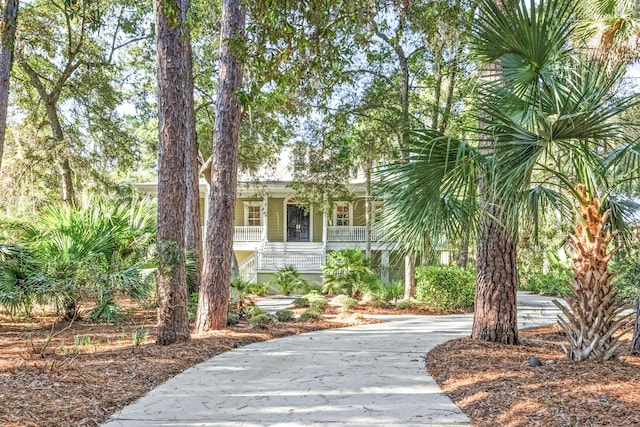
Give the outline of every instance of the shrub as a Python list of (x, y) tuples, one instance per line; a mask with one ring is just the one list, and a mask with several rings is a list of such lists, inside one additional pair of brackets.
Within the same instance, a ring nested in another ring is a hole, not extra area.
[(307, 281), (301, 278), (300, 277), (298, 271), (292, 266), (286, 266), (288, 267), (281, 268), (277, 270), (271, 283), (279, 289), (281, 293), (288, 296), (297, 289), (301, 289), (304, 288)]
[(252, 328), (261, 329), (266, 329), (277, 324), (278, 320), (274, 315), (263, 313), (250, 318), (249, 322)]
[(569, 275), (567, 273), (558, 271), (552, 271), (548, 273), (543, 273), (534, 271), (530, 271), (521, 275), (521, 282), (520, 289), (530, 291), (537, 294), (556, 296), (563, 296), (569, 293), (569, 288), (567, 285), (570, 279)]
[(416, 306), (416, 305), (417, 304), (412, 301), (408, 300), (400, 300), (396, 302), (395, 307), (397, 310), (401, 310), (410, 309)]
[(43, 208), (35, 220), (16, 226), (23, 240), (27, 242), (38, 269), (29, 273), (28, 281), (40, 290), (42, 298), (51, 301), (58, 306), (64, 306), (66, 319), (77, 318), (77, 301), (92, 299), (101, 310), (92, 315), (93, 319), (112, 318), (114, 304), (118, 295), (126, 295), (139, 301), (148, 296), (154, 280), (154, 261), (151, 249), (155, 239), (156, 225), (155, 221), (156, 213), (148, 199), (134, 202), (124, 199), (114, 201), (101, 196), (85, 196), (77, 206), (58, 203)]
[(381, 293), (375, 293), (369, 292), (364, 295), (361, 301), (362, 304), (377, 308), (388, 308), (389, 306), (388, 302), (379, 294)]
[(268, 295), (268, 285), (266, 284), (257, 284), (253, 283), (249, 285), (248, 289), (248, 293), (260, 296), (264, 296)]
[(416, 299), (435, 309), (442, 310), (468, 308), (473, 306), (475, 287), (475, 275), (473, 271), (449, 266), (428, 266), (416, 268)]
[(90, 316), (89, 321), (93, 323), (116, 323), (120, 321), (124, 313), (124, 309), (111, 299), (109, 298), (105, 298), (98, 303), (90, 312)]
[(244, 308), (245, 313), (249, 319), (266, 313), (265, 312), (264, 310), (254, 303), (249, 303), (251, 304), (247, 304)]
[(351, 249), (348, 248), (344, 250), (333, 251), (329, 253), (326, 264), (323, 267), (323, 273), (325, 281), (323, 291), (329, 294), (345, 293), (352, 297), (356, 298), (366, 291), (376, 291), (379, 287), (379, 282), (372, 269), (370, 261), (359, 248)]
[(227, 325), (231, 326), (236, 325), (239, 323), (239, 317), (237, 313), (229, 312), (227, 315)]
[(384, 293), (384, 298), (388, 301), (392, 301), (390, 300), (396, 301), (404, 296), (405, 287), (403, 283), (397, 281), (391, 282), (387, 284), (382, 284), (382, 289)]
[(294, 313), (291, 310), (287, 309), (282, 309), (275, 312), (275, 316), (279, 321), (284, 322), (292, 321)]
[(322, 312), (324, 311), (327, 305), (327, 302), (323, 299), (321, 300), (312, 300), (310, 303), (310, 309), (314, 309), (319, 311)]
[(293, 302), (294, 307), (297, 308), (308, 308), (310, 305), (310, 303), (308, 299), (304, 297), (299, 297), (301, 298), (296, 298)]
[(315, 309), (311, 308), (301, 314), (299, 320), (305, 322), (311, 322), (320, 321), (324, 319), (323, 313)]
[(344, 309), (349, 309), (354, 307), (358, 305), (358, 301), (357, 300), (346, 295), (338, 295), (332, 300), (332, 304), (333, 303), (340, 306)]

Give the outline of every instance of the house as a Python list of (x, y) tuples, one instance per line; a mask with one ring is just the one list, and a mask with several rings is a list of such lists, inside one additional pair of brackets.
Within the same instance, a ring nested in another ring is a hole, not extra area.
[[(266, 168), (251, 176), (240, 176), (235, 205), (235, 228), (233, 248), (241, 276), (258, 283), (266, 283), (279, 268), (294, 266), (303, 278), (311, 282), (322, 283), (322, 269), (328, 253), (333, 250), (360, 247), (364, 249), (370, 239), (372, 264), (383, 282), (403, 279), (404, 254), (386, 244), (376, 221), (383, 209), (383, 201), (372, 201), (371, 227), (367, 227), (365, 211), (366, 189), (363, 179), (354, 178), (349, 182), (348, 189), (353, 196), (348, 200), (334, 201), (328, 210), (318, 206), (306, 206), (297, 199), (294, 191), (289, 185), (292, 180), (291, 162), (283, 155), (278, 164), (270, 168)], [(208, 184), (201, 179), (200, 187), (202, 218), (208, 218)], [(141, 192), (157, 194), (157, 182), (135, 184)]]

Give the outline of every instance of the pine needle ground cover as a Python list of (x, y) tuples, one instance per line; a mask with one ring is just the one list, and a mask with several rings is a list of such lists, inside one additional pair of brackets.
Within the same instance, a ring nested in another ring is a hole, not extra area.
[[(433, 349), (427, 356), (427, 369), (442, 389), (473, 421), (475, 426), (502, 426), (506, 427), (545, 426), (640, 426), (640, 394), (636, 391), (640, 380), (640, 357), (629, 354), (628, 350), (631, 334), (629, 330), (622, 337), (620, 350), (615, 359), (600, 363), (592, 361), (573, 362), (566, 355), (559, 344), (566, 337), (555, 325), (521, 330), (522, 345), (512, 346), (472, 340), (468, 338), (456, 339)], [(536, 356), (543, 364), (538, 367), (529, 367), (530, 356)]]

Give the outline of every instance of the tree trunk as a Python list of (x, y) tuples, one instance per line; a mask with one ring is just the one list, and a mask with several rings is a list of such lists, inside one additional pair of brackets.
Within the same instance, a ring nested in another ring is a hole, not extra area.
[(234, 213), (236, 194), (238, 155), (238, 135), (242, 111), (234, 92), (241, 88), (243, 73), (241, 60), (235, 53), (238, 49), (230, 44), (245, 40), (245, 12), (240, 0), (224, 0), (222, 5), (220, 59), (216, 108), (216, 118), (213, 139), (213, 151), (211, 167), (210, 209), (207, 224), (205, 261), (196, 320), (196, 332), (226, 328), (231, 276), (231, 262), (233, 255)]
[(189, 74), (187, 70), (190, 63), (186, 58), (188, 50), (184, 45), (184, 41), (189, 39), (184, 21), (188, 7), (188, 0), (169, 1), (153, 0), (156, 27), (159, 129), (158, 214), (158, 231), (157, 235), (158, 267), (157, 279), (159, 303), (157, 344), (165, 345), (190, 339), (187, 308), (187, 290), (185, 260), (185, 236), (186, 186), (185, 153), (190, 143), (189, 104)]
[(457, 267), (462, 268), (467, 268), (468, 263), (469, 247), (469, 242), (470, 234), (468, 230), (464, 230), (461, 237), (458, 254), (456, 262)]
[(632, 351), (636, 353), (640, 353), (640, 295), (636, 300), (635, 310), (635, 314), (634, 331), (631, 346)]
[(200, 166), (198, 160), (198, 152), (193, 94), (192, 54), (190, 38), (186, 38), (185, 43), (188, 79), (187, 79), (189, 100), (188, 121), (190, 134), (188, 140), (189, 144), (186, 150), (185, 166), (186, 170), (186, 207), (185, 230), (185, 249), (190, 253), (193, 258), (195, 266), (195, 275), (193, 279), (189, 284), (189, 294), (199, 291), (201, 279), (203, 260), (202, 223), (200, 215), (199, 172)]
[[(479, 177), (479, 198), (487, 207), (478, 235), (477, 246), (476, 287), (473, 325), (471, 337), (474, 339), (509, 344), (519, 344), (517, 321), (517, 307), (516, 294), (518, 277), (516, 255), (517, 234), (509, 233), (499, 221), (502, 216), (502, 200), (493, 200), (489, 192), (489, 185), (485, 185), (483, 181), (485, 177)], [(489, 154), (493, 149), (493, 140), (485, 135), (480, 135), (480, 147)], [(481, 78), (499, 80), (495, 75), (496, 63), (480, 71)], [(512, 7), (514, 0), (495, 0), (502, 7)], [(479, 127), (484, 128), (483, 117), (479, 117)]]
[(61, 179), (62, 200), (67, 203), (73, 205), (75, 204), (75, 191), (73, 181), (73, 173), (69, 159), (67, 145), (64, 136), (64, 132), (61, 125), (56, 105), (51, 96), (49, 102), (45, 102), (45, 109), (48, 120), (49, 119), (52, 135), (59, 150), (57, 154), (58, 158), (58, 163)]
[(405, 257), (405, 288), (404, 299), (408, 300), (415, 295), (415, 266), (413, 258), (409, 253)]
[(0, 25), (0, 171), (1, 169), (5, 137), (8, 105), (8, 99), (10, 84), (10, 72), (12, 67), (15, 36), (19, 4), (19, 0), (2, 0), (0, 3), (1, 20)]
[(477, 249), (477, 271), (474, 319), (472, 333), (472, 339), (496, 342), (507, 344), (518, 344), (517, 312), (516, 293), (517, 286), (516, 239), (494, 218), (499, 218), (499, 207), (491, 204), (479, 231)]

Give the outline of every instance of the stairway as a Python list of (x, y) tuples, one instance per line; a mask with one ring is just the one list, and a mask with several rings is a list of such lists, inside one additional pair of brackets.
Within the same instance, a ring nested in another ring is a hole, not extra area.
[(264, 247), (257, 251), (257, 271), (274, 271), (292, 265), (300, 272), (320, 272), (325, 262), (325, 253), (323, 244), (316, 242), (267, 242)]

